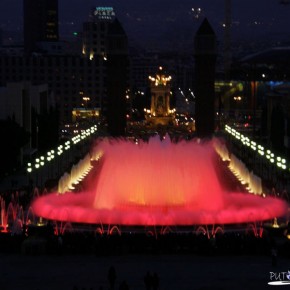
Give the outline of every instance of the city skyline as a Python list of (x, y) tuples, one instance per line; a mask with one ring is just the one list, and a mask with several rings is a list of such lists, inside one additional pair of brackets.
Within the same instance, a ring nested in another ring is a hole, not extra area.
[[(206, 16), (216, 32), (219, 42), (223, 42), (223, 26), (225, 19), (225, 13), (224, 0), (219, 0), (213, 1), (209, 0), (197, 1), (194, 3), (188, 0), (179, 1), (175, 0), (168, 2), (164, 0), (155, 1), (151, 0), (144, 2), (130, 0), (124, 1), (98, 1), (88, 0), (84, 3), (79, 0), (68, 1), (64, 0), (59, 0), (59, 9), (60, 39), (65, 40), (73, 37), (73, 32), (82, 32), (82, 23), (88, 20), (91, 10), (97, 6), (112, 6), (116, 12), (118, 18), (122, 24), (129, 38), (131, 45), (155, 48), (169, 48), (174, 40), (174, 49), (180, 49), (191, 44), (193, 40), (193, 37), (203, 18)], [(253, 3), (249, 0), (244, 1), (232, 0), (231, 14), (232, 22), (232, 30), (231, 37), (233, 42), (246, 40), (255, 41), (259, 40), (273, 41), (277, 43), (290, 41), (290, 20), (288, 16), (290, 5), (282, 5), (279, 0), (258, 0)], [(22, 1), (16, 0), (7, 1), (3, 0), (0, 4), (0, 28), (4, 31), (5, 35), (16, 31), (11, 38), (21, 38), (23, 29)]]

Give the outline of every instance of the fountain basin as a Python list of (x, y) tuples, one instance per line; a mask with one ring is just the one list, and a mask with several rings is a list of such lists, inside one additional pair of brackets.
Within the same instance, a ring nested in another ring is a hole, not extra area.
[(72, 222), (78, 223), (132, 225), (182, 225), (231, 224), (270, 220), (285, 215), (287, 211), (287, 203), (277, 198), (257, 196), (240, 192), (229, 192), (220, 182), (217, 176), (215, 162), (217, 157), (211, 142), (205, 143), (200, 143), (193, 141), (187, 142), (171, 143), (169, 138), (162, 142), (158, 136), (149, 140), (149, 144), (142, 141), (139, 145), (125, 140), (108, 140), (98, 143), (96, 150), (101, 150), (104, 154), (97, 176), (87, 186), (87, 191), (80, 193), (68, 192), (62, 195), (55, 193), (36, 198), (32, 206), (36, 215), (52, 220)]

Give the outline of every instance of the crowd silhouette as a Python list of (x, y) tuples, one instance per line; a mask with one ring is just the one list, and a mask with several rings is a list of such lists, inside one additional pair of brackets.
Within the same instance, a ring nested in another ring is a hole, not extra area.
[[(117, 287), (117, 283), (118, 279), (116, 270), (114, 266), (110, 266), (108, 270), (107, 283), (106, 285), (102, 285), (97, 288), (99, 290), (109, 289), (110, 290), (130, 290), (129, 284), (128, 283), (126, 279), (121, 279), (119, 285), (119, 287)], [(144, 277), (144, 288), (147, 290), (156, 290), (160, 289), (159, 286), (160, 282), (159, 280), (159, 276), (156, 272), (152, 273), (151, 271), (147, 271), (147, 272)], [(72, 290), (93, 290), (93, 288), (78, 287), (75, 285)]]

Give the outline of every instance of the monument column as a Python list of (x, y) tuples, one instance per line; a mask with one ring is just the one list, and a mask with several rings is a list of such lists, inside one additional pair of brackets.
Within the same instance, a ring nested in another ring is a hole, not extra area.
[(157, 126), (161, 125), (162, 126), (172, 125), (174, 123), (175, 115), (175, 110), (170, 110), (170, 105), (171, 85), (170, 87), (171, 76), (166, 76), (164, 72), (162, 67), (159, 67), (159, 70), (155, 77), (149, 76), (151, 93), (151, 107), (149, 111), (145, 109), (147, 113), (145, 116), (148, 124), (152, 125)]
[(195, 58), (195, 91), (196, 101), (195, 112), (196, 132), (198, 137), (211, 137), (214, 132), (215, 124), (215, 93), (214, 86), (215, 78), (216, 50), (216, 37), (214, 32), (207, 19), (205, 18), (197, 32), (194, 40)]

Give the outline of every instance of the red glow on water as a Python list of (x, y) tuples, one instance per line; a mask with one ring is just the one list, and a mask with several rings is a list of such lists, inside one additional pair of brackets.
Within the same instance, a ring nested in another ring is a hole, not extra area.
[(81, 193), (67, 193), (63, 195), (51, 194), (40, 197), (32, 204), (36, 215), (52, 220), (67, 221), (81, 223), (95, 223), (129, 225), (176, 225), (240, 223), (267, 220), (284, 215), (288, 206), (281, 200), (269, 197), (265, 198), (243, 193), (231, 193), (224, 190), (218, 180), (213, 162), (214, 151), (210, 143), (206, 144), (199, 144), (193, 141), (187, 142), (171, 143), (168, 138), (164, 141), (154, 138), (148, 143), (135, 144), (130, 142), (122, 141), (104, 141), (98, 145), (104, 153), (104, 160), (97, 180), (90, 181), (89, 191)]

